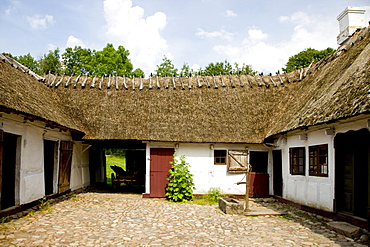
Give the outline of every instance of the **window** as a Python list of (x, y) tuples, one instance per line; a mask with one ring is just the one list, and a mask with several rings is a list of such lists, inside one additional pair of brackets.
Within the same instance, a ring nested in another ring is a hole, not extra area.
[(323, 145), (311, 146), (309, 148), (309, 175), (312, 176), (323, 176), (327, 177), (328, 175), (328, 148), (327, 144)]
[(289, 149), (290, 157), (290, 173), (293, 175), (305, 175), (305, 148), (303, 147), (298, 147), (296, 148), (291, 148)]
[(227, 158), (226, 160), (227, 151), (225, 150), (214, 150), (214, 164), (217, 165), (226, 165), (226, 162)]

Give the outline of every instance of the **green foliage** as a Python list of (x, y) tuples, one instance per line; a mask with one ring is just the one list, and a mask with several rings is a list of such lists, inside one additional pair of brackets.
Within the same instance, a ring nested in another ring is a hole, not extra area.
[(26, 55), (22, 55), (14, 58), (18, 61), (18, 62), (26, 66), (33, 71), (35, 71), (35, 73), (38, 69), (38, 63), (29, 53)]
[(192, 72), (192, 71), (187, 63), (184, 63), (181, 69), (180, 74), (181, 75), (185, 77), (190, 76), (190, 75)]
[(170, 173), (168, 178), (169, 182), (166, 188), (166, 196), (168, 200), (175, 202), (185, 202), (193, 199), (193, 192), (194, 188), (193, 177), (189, 170), (189, 164), (185, 160), (185, 156), (181, 156), (179, 159), (174, 155), (173, 161), (171, 162), (172, 166), (168, 173)]
[(138, 68), (133, 71), (133, 66), (129, 58), (129, 51), (122, 46), (118, 46), (116, 50), (113, 45), (108, 43), (101, 51), (92, 50), (78, 46), (66, 48), (64, 53), (60, 55), (59, 49), (55, 49), (54, 51), (50, 51), (37, 61), (29, 54), (15, 57), (19, 62), (25, 65), (35, 72), (41, 74), (48, 74), (46, 73), (72, 75), (87, 74), (92, 76), (114, 75), (132, 77), (132, 76), (139, 77), (145, 77), (143, 70)]
[(139, 68), (135, 69), (132, 73), (132, 77), (133, 76), (138, 78), (139, 77), (145, 77), (145, 74), (143, 70)]
[(159, 76), (163, 77), (168, 76), (177, 76), (178, 74), (177, 72), (178, 70), (174, 65), (170, 59), (165, 56), (164, 57), (162, 60), (162, 63), (159, 65), (157, 65), (157, 70), (155, 70), (155, 73)]
[(207, 195), (210, 201), (217, 203), (219, 198), (220, 198), (221, 194), (220, 190), (218, 189), (220, 188), (210, 188), (210, 190), (209, 190)]
[(111, 166), (117, 166), (122, 167), (125, 171), (126, 169), (126, 158), (125, 156), (117, 155), (107, 155), (106, 158), (106, 172), (107, 184), (111, 184), (111, 175), (112, 173), (116, 174), (115, 173), (112, 169)]
[(89, 63), (91, 62), (91, 58), (94, 52), (89, 49), (85, 49), (80, 46), (76, 46), (73, 48), (66, 48), (64, 53), (62, 55), (63, 62), (65, 70), (65, 74), (70, 75), (74, 75), (85, 74), (90, 71), (89, 70)]
[(290, 57), (284, 68), (282, 68), (283, 71), (288, 73), (296, 70), (302, 68), (307, 67), (309, 66), (311, 62), (316, 63), (326, 56), (327, 55), (333, 53), (335, 50), (332, 48), (327, 47), (329, 48), (319, 51), (317, 50), (312, 48), (308, 48), (303, 51), (302, 51), (297, 54)]
[(61, 71), (62, 65), (60, 61), (60, 58), (59, 49), (55, 49), (54, 51), (49, 51), (48, 54), (44, 54), (44, 55), (38, 62), (38, 68), (39, 66), (38, 72), (41, 74), (46, 74), (50, 72), (50, 73), (55, 74), (59, 74)]
[(202, 72), (203, 75), (220, 75), (220, 74), (224, 75), (228, 74), (233, 71), (232, 65), (226, 60), (223, 62), (221, 62), (211, 63), (206, 66)]

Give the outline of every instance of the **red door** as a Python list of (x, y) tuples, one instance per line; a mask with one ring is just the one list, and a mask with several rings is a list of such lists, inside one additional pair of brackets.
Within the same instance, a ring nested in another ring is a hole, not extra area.
[(151, 160), (150, 165), (150, 197), (165, 197), (165, 189), (168, 182), (167, 178), (169, 174), (169, 170), (173, 164), (169, 164), (173, 159), (174, 149), (170, 148), (151, 148), (150, 151), (150, 156)]

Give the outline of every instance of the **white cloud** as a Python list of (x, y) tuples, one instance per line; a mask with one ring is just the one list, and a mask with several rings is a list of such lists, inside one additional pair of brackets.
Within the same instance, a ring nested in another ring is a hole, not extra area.
[(42, 16), (40, 15), (35, 15), (31, 17), (28, 16), (27, 19), (32, 29), (37, 30), (45, 29), (51, 25), (53, 25), (55, 22), (53, 16), (49, 15)]
[(47, 46), (47, 50), (49, 51), (53, 51), (58, 48), (57, 47), (57, 46), (51, 43), (50, 42)]
[(273, 73), (282, 68), (287, 61), (289, 57), (307, 48), (324, 49), (328, 47), (336, 48), (336, 40), (332, 38), (337, 36), (338, 30), (337, 23), (328, 21), (328, 20), (314, 16), (310, 16), (302, 12), (298, 12), (288, 16), (281, 16), (278, 20), (283, 23), (289, 24), (293, 24), (292, 32), (290, 36), (278, 43), (269, 43), (268, 40), (269, 35), (258, 29), (249, 29), (243, 41), (240, 45), (217, 45), (213, 47), (216, 52), (226, 57), (228, 61), (248, 64), (252, 66), (254, 70)]
[(268, 36), (268, 34), (263, 33), (262, 30), (254, 29), (249, 29), (248, 32), (249, 38), (252, 40), (262, 40), (267, 38)]
[(233, 39), (233, 34), (225, 31), (225, 30), (216, 31), (212, 32), (208, 32), (200, 28), (198, 28), (198, 32), (195, 33), (196, 36), (200, 36), (199, 37), (208, 39), (219, 38), (230, 41)]
[(84, 48), (86, 47), (83, 41), (82, 40), (77, 38), (72, 35), (71, 34), (68, 38), (67, 42), (66, 43), (66, 47), (72, 47), (72, 48), (76, 46), (82, 46), (80, 47)]
[(237, 17), (238, 15), (234, 12), (231, 10), (226, 10), (226, 12), (225, 16), (228, 17)]
[(161, 35), (160, 31), (166, 27), (167, 22), (165, 13), (161, 12), (157, 12), (150, 16), (144, 18), (144, 9), (138, 6), (133, 6), (131, 0), (104, 0), (104, 14), (107, 24), (106, 36), (108, 41), (123, 46), (130, 51), (130, 59), (132, 60), (134, 67), (142, 68), (146, 74), (150, 73), (156, 69), (156, 65), (167, 51), (167, 44), (165, 39)]

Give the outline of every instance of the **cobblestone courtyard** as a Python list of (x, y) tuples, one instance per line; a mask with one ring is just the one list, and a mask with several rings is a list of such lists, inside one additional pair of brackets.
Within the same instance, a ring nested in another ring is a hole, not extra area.
[(276, 202), (270, 204), (288, 212), (283, 216), (266, 216), (248, 217), (236, 215), (227, 215), (221, 212), (216, 206), (176, 203), (171, 203), (161, 199), (142, 199), (141, 195), (88, 192), (77, 195), (36, 212), (23, 217), (0, 225), (0, 246), (250, 246), (254, 245), (261, 246), (364, 246), (328, 229), (324, 220), (290, 207), (290, 206)]

